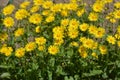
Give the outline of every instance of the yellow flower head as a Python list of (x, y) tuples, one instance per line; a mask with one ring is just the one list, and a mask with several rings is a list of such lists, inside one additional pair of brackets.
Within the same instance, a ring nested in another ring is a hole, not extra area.
[(21, 20), (25, 18), (29, 15), (28, 11), (25, 9), (18, 9), (18, 10), (17, 12), (16, 10), (15, 17), (17, 20)]
[(69, 31), (68, 34), (69, 37), (73, 39), (77, 37), (78, 37), (79, 31), (77, 30), (72, 30), (74, 31)]
[(84, 7), (83, 9), (79, 9), (76, 13), (78, 17), (80, 17), (84, 14), (85, 10)]
[(39, 45), (44, 45), (46, 43), (46, 39), (43, 37), (37, 37), (39, 38), (35, 38), (35, 42)]
[(94, 51), (91, 55), (96, 58), (98, 58), (98, 56)]
[(82, 58), (86, 58), (88, 55), (89, 54), (85, 51), (84, 51), (80, 53), (80, 55)]
[(29, 51), (33, 51), (36, 47), (36, 43), (34, 42), (31, 42), (27, 43), (25, 47), (26, 51), (31, 52)]
[(104, 3), (101, 2), (97, 2), (93, 4), (93, 7), (92, 7), (95, 12), (102, 12), (104, 8)]
[(61, 22), (61, 26), (67, 26), (69, 23), (69, 19), (62, 19)]
[(107, 41), (112, 44), (115, 44), (116, 40), (114, 37), (109, 35), (107, 38)]
[(51, 44), (48, 48), (48, 52), (53, 55), (56, 55), (59, 51), (59, 50), (58, 46), (52, 45)]
[(78, 50), (80, 52), (78, 53), (86, 52), (87, 49), (82, 45), (81, 45)]
[(105, 29), (103, 28), (99, 28), (101, 27), (97, 28), (97, 30), (95, 34), (95, 37), (98, 38), (102, 38), (105, 33)]
[(54, 45), (58, 45), (58, 46), (62, 44), (63, 42), (64, 44), (64, 40), (62, 39), (55, 39), (54, 41)]
[(25, 48), (21, 47), (22, 48), (18, 48), (15, 52), (15, 56), (19, 58), (24, 56), (25, 54)]
[(9, 15), (14, 11), (15, 7), (15, 6), (11, 4), (3, 8), (3, 14), (5, 15)]
[(46, 22), (49, 22), (47, 23), (54, 21), (55, 19), (54, 15), (51, 15), (46, 18)]
[(69, 13), (68, 12), (67, 10), (61, 10), (61, 16), (66, 17), (67, 17)]
[(83, 40), (83, 46), (86, 48), (88, 48), (92, 49), (93, 47), (94, 41), (93, 40), (88, 38), (88, 40), (87, 38), (84, 42)]
[(30, 5), (30, 1), (24, 1), (24, 2), (20, 4), (20, 8), (25, 8)]
[(116, 2), (115, 4), (114, 2), (114, 5), (116, 8), (120, 8), (120, 2)]
[(0, 50), (0, 52), (4, 54), (6, 56), (10, 56), (11, 55), (13, 51), (12, 47), (3, 46)]
[(83, 43), (83, 41), (84, 41), (88, 38), (84, 37), (80, 37), (79, 41)]
[(5, 27), (9, 28), (13, 26), (14, 24), (14, 19), (11, 17), (7, 17), (3, 20), (3, 25), (4, 23)]
[(42, 16), (40, 14), (36, 13), (34, 14), (32, 14), (29, 18), (29, 22), (34, 24), (38, 24), (41, 23), (42, 19)]
[(93, 25), (90, 25), (89, 30), (88, 30), (90, 34), (95, 34), (97, 30), (97, 27)]
[(88, 17), (89, 20), (92, 21), (97, 21), (98, 19), (98, 13), (92, 12), (91, 12)]
[(100, 47), (99, 45), (99, 49), (102, 55), (107, 54), (107, 47), (105, 45), (101, 45)]
[(15, 37), (18, 37), (24, 34), (24, 28), (18, 28), (14, 33)]
[(31, 13), (33, 13), (37, 12), (40, 8), (39, 6), (33, 6), (30, 10)]
[(6, 33), (1, 33), (0, 36), (0, 40), (3, 41), (7, 40), (8, 36), (8, 34)]
[(69, 44), (72, 46), (78, 47), (80, 45), (76, 42), (74, 41)]
[(53, 4), (53, 2), (51, 1), (45, 1), (42, 5), (44, 9), (49, 9)]
[(86, 23), (84, 23), (79, 26), (79, 27), (81, 31), (86, 31), (88, 28), (90, 26)]
[(76, 29), (77, 29), (79, 25), (79, 21), (75, 20), (77, 19), (72, 19), (71, 21), (70, 19), (69, 26), (70, 26)]
[(44, 10), (42, 13), (43, 16), (48, 16), (50, 13), (50, 11), (48, 10)]
[(35, 28), (35, 32), (38, 33), (40, 32), (40, 26), (38, 26)]
[(120, 41), (117, 41), (117, 44), (119, 48), (120, 46)]
[(116, 10), (114, 13), (114, 17), (117, 19), (120, 19), (120, 10)]
[(38, 50), (41, 51), (42, 51), (46, 48), (45, 47), (44, 45), (40, 45), (39, 47), (38, 45)]
[(43, 4), (44, 0), (33, 0), (34, 5), (39, 5), (39, 6)]

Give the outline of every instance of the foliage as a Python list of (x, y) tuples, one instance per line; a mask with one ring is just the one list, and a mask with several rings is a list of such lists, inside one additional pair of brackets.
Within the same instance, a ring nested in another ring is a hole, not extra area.
[[(64, 3), (56, 4), (49, 0), (33, 0), (32, 2), (26, 1), (20, 4), (18, 9), (12, 3), (1, 9), (0, 18), (0, 75), (0, 80), (119, 80), (120, 78), (120, 24), (120, 2), (113, 3), (113, 0), (96, 0), (95, 3), (88, 8), (86, 8), (87, 5), (81, 0), (72, 0), (68, 3)], [(114, 4), (113, 9), (110, 13), (105, 14), (105, 9), (107, 5), (112, 3)], [(101, 25), (105, 23), (104, 22), (108, 23), (105, 25)], [(115, 27), (115, 30), (112, 28)], [(114, 24), (119, 23), (116, 25)]]

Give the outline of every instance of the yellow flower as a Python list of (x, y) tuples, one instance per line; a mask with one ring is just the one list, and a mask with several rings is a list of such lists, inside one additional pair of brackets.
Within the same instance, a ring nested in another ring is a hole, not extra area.
[(55, 39), (54, 41), (54, 45), (58, 45), (58, 46), (62, 44), (63, 42), (64, 44), (64, 40), (62, 39)]
[(33, 13), (37, 12), (40, 8), (39, 6), (33, 6), (30, 10), (31, 13)]
[(83, 43), (83, 41), (87, 40), (86, 39), (86, 37), (80, 37), (79, 41)]
[(98, 42), (94, 42), (93, 45), (92, 49), (97, 49), (98, 45)]
[(102, 38), (105, 33), (105, 29), (103, 28), (99, 28), (101, 27), (97, 28), (97, 30), (95, 34), (95, 37), (98, 38)]
[(18, 37), (24, 34), (24, 28), (18, 28), (14, 33), (15, 37)]
[(43, 4), (43, 8), (45, 9), (49, 9), (53, 4), (53, 2), (51, 1), (45, 1)]
[(11, 17), (7, 17), (3, 20), (3, 25), (4, 23), (5, 27), (9, 28), (13, 26), (14, 24), (14, 19)]
[(97, 27), (93, 25), (90, 25), (89, 30), (88, 30), (90, 34), (95, 34), (97, 30)]
[(21, 48), (18, 48), (15, 52), (15, 56), (19, 58), (24, 56), (25, 54), (25, 50), (22, 46)]
[(44, 45), (46, 43), (46, 39), (43, 37), (37, 37), (39, 38), (35, 38), (35, 42), (39, 45)]
[(62, 19), (61, 22), (61, 26), (67, 26), (69, 23), (69, 19)]
[(90, 26), (86, 23), (84, 23), (79, 26), (79, 27), (81, 31), (86, 31), (88, 28)]
[(86, 58), (88, 55), (86, 51), (84, 51), (80, 53), (80, 56), (84, 58)]
[(15, 7), (15, 6), (11, 4), (3, 8), (3, 14), (5, 15), (9, 15), (14, 11)]
[(109, 3), (113, 2), (113, 0), (104, 0), (105, 3)]
[(110, 22), (112, 23), (115, 23), (116, 21), (116, 19), (114, 18), (110, 18)]
[(76, 14), (77, 14), (78, 17), (81, 17), (84, 13), (85, 11), (84, 7), (83, 9), (79, 9)]
[(0, 36), (0, 40), (3, 41), (7, 40), (8, 36), (8, 34), (6, 33), (1, 33)]
[(42, 16), (40, 14), (36, 13), (34, 14), (32, 14), (29, 18), (29, 22), (34, 24), (38, 24), (41, 23), (42, 19)]
[(44, 1), (45, 0), (33, 0), (34, 5), (42, 5)]
[(120, 41), (117, 41), (117, 44), (119, 48), (120, 46)]
[(78, 37), (79, 31), (77, 30), (73, 30), (75, 31), (70, 31), (68, 32), (68, 36), (73, 39), (77, 37)]
[(21, 20), (25, 18), (29, 15), (28, 11), (25, 9), (18, 9), (18, 10), (17, 12), (16, 10), (15, 17), (17, 20)]
[(44, 10), (42, 13), (42, 15), (47, 16), (49, 15), (50, 11), (48, 10)]
[(28, 1), (24, 1), (24, 2), (20, 4), (20, 8), (25, 8), (30, 5), (30, 2)]
[(83, 52), (86, 51), (86, 48), (82, 45), (81, 45), (78, 50), (80, 54), (81, 53)]
[(54, 5), (50, 7), (50, 10), (55, 13), (56, 12), (60, 12), (61, 10), (62, 5), (60, 4), (54, 4)]
[(69, 26), (70, 26), (76, 29), (77, 29), (79, 25), (79, 21), (75, 20), (77, 19), (72, 19), (71, 21), (70, 19)]
[(115, 44), (116, 40), (114, 37), (109, 35), (107, 38), (107, 41), (112, 44)]
[(117, 19), (120, 19), (120, 10), (116, 10), (114, 13), (114, 17)]
[(116, 39), (120, 39), (120, 34), (118, 33), (116, 33), (115, 36)]
[(38, 26), (35, 28), (35, 32), (38, 33), (40, 32), (40, 26)]
[(68, 4), (68, 10), (71, 10), (76, 11), (78, 7), (78, 4), (76, 3), (72, 3)]
[(53, 28), (53, 33), (58, 33), (58, 32), (62, 34), (63, 34), (64, 30), (62, 27), (58, 26), (57, 26)]
[(102, 55), (107, 54), (107, 47), (105, 45), (101, 45), (100, 47), (99, 45), (99, 49)]
[(39, 47), (38, 45), (38, 50), (41, 51), (42, 51), (46, 48), (45, 47), (44, 45), (40, 45)]
[(10, 56), (11, 55), (13, 51), (12, 47), (3, 46), (0, 50), (0, 52), (4, 54), (6, 56)]
[(48, 52), (53, 55), (56, 55), (59, 51), (59, 50), (58, 46), (52, 45), (51, 44), (48, 48)]
[(102, 12), (104, 7), (104, 4), (101, 2), (97, 2), (93, 4), (93, 7), (92, 7), (95, 12)]
[(31, 52), (29, 51), (33, 51), (36, 47), (36, 46), (35, 42), (31, 42), (27, 43), (25, 47), (26, 51)]
[(96, 58), (98, 58), (98, 56), (94, 51), (91, 55)]
[(116, 8), (120, 8), (120, 2), (116, 2), (115, 4), (114, 2), (114, 5)]
[(52, 15), (51, 15), (47, 17), (45, 21), (49, 23), (50, 22), (54, 21), (55, 19), (56, 18)]
[(89, 20), (92, 21), (97, 21), (98, 19), (98, 13), (92, 12), (91, 12), (88, 17)]
[(61, 16), (66, 17), (68, 16), (68, 11), (66, 10), (61, 10)]
[(59, 32), (55, 32), (57, 33), (53, 33), (53, 38), (58, 40), (59, 39), (65, 38), (64, 37), (63, 33)]
[(78, 47), (80, 45), (76, 42), (74, 41), (69, 44), (72, 46)]
[(93, 47), (94, 41), (93, 40), (88, 38), (88, 40), (87, 38), (84, 42), (83, 40), (83, 46), (86, 48), (88, 48), (92, 49)]

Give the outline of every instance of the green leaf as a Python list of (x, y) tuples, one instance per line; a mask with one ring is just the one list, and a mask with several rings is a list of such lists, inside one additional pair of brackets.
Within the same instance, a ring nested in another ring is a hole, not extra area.
[(0, 75), (1, 78), (10, 78), (11, 74), (10, 76), (10, 73), (6, 72)]
[(52, 80), (52, 72), (48, 71), (48, 80)]
[(0, 65), (0, 68), (7, 69), (12, 67), (12, 66)]
[(51, 58), (49, 61), (49, 65), (52, 67), (54, 67), (55, 62), (55, 58)]
[(73, 55), (73, 50), (71, 49), (67, 51), (67, 56), (70, 57)]
[(108, 78), (107, 74), (105, 73), (101, 76), (105, 79)]
[(37, 63), (33, 63), (32, 65), (32, 69), (35, 70), (37, 70), (39, 67)]
[(103, 73), (103, 71), (101, 70), (92, 70), (94, 71), (90, 71), (90, 74), (94, 76), (94, 75), (98, 75)]
[(66, 75), (65, 71), (64, 73), (63, 70), (61, 66), (57, 66), (56, 74), (57, 73), (59, 75)]

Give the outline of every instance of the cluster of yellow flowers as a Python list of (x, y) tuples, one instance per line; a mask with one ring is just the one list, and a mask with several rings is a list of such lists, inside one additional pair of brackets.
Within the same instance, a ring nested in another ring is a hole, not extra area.
[[(91, 7), (91, 11), (87, 11), (85, 3), (82, 2), (82, 0), (72, 0), (68, 3), (62, 3), (56, 4), (51, 1), (53, 0), (33, 0), (33, 2), (28, 1), (24, 1), (24, 2), (20, 4), (19, 9), (15, 9), (15, 6), (11, 4), (5, 7), (2, 11), (4, 16), (3, 23), (4, 27), (9, 32), (6, 32), (0, 33), (0, 44), (5, 44), (8, 40), (8, 43), (11, 34), (13, 38), (14, 36), (14, 41), (18, 39), (18, 38), (22, 38), (21, 41), (22, 41), (20, 47), (16, 49), (17, 48), (14, 49), (15, 45), (15, 41), (14, 44), (9, 46), (5, 45), (1, 46), (0, 50), (0, 54), (1, 53), (7, 56), (13, 55), (11, 54), (13, 53), (17, 57), (22, 57), (24, 56), (26, 52), (31, 52), (35, 50), (44, 51), (53, 55), (60, 53), (60, 49), (62, 45), (64, 48), (71, 47), (77, 47), (79, 53), (81, 57), (86, 58), (89, 54), (97, 59), (100, 54), (96, 52), (98, 51), (103, 55), (108, 53), (108, 50), (107, 45), (102, 43), (103, 42), (113, 45), (118, 44), (116, 45), (120, 47), (120, 26), (118, 26), (117, 30), (115, 34), (115, 35), (110, 34), (108, 35), (106, 31), (105, 26), (100, 26), (99, 19), (102, 14), (106, 9), (105, 6), (110, 3), (114, 1), (112, 0), (96, 0), (94, 4)], [(114, 11), (107, 14), (105, 19), (103, 20), (108, 20), (112, 23), (118, 22), (116, 21), (120, 19), (120, 2), (116, 2), (115, 4), (114, 2)], [(33, 41), (28, 41), (28, 38), (32, 36), (33, 37)], [(10, 31), (15, 33), (9, 33)], [(66, 44), (70, 44), (71, 45), (66, 45)], [(10, 28), (15, 27), (12, 29)]]

